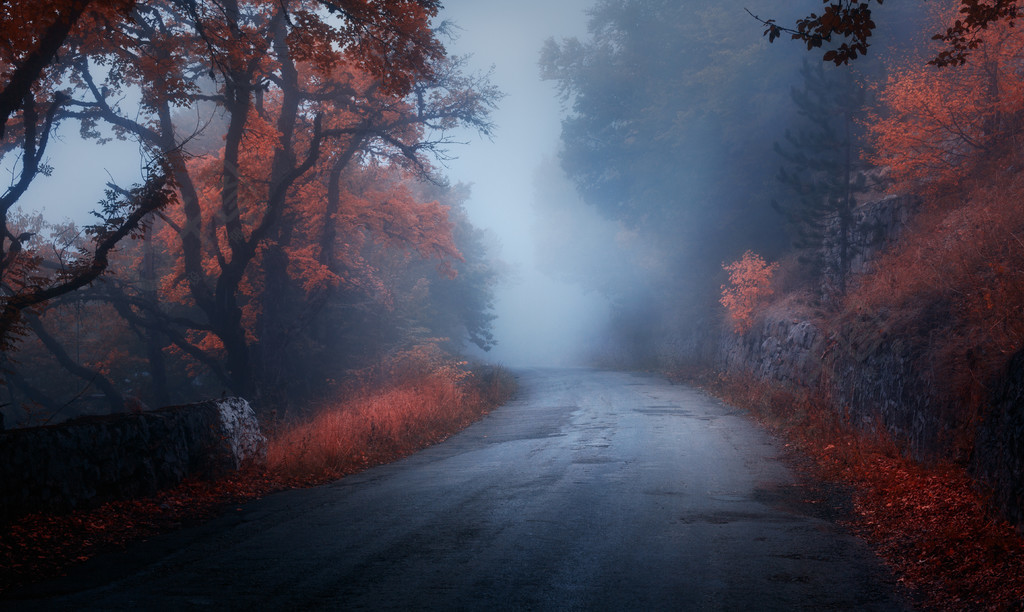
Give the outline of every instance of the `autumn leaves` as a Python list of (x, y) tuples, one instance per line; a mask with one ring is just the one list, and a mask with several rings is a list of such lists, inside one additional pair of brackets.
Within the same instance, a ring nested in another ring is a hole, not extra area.
[[(105, 280), (78, 297), (87, 327), (131, 353), (134, 372), (146, 372), (147, 384), (122, 389), (163, 403), (183, 374), (252, 398), (270, 398), (275, 387), (295, 383), (307, 390), (318, 385), (306, 378), (331, 363), (341, 369), (410, 341), (409, 329), (426, 329), (422, 337), (486, 335), (487, 318), (475, 312), (438, 324), (428, 304), (448, 291), (472, 294), (489, 291), (489, 277), (457, 278), (466, 257), (482, 253), (458, 208), (466, 195), (447, 188), (430, 161), (451, 143), (454, 129), (492, 130), (489, 113), (500, 93), (484, 79), (464, 74), (458, 59), (448, 58), (432, 24), (438, 3), (427, 0), (280, 1), (276, 0), (145, 0), (115, 9), (99, 2), (89, 2), (33, 83), (35, 105), (24, 104), (9, 125), (10, 144), (29, 141), (41, 119), (29, 111), (54, 109), (54, 121), (78, 122), (84, 135), (98, 139), (109, 133), (136, 142), (155, 170), (137, 192), (118, 191), (103, 222), (117, 249)], [(15, 240), (17, 225), (6, 207), (4, 252), (11, 255), (0, 303), (18, 305), (13, 287), (34, 283), (36, 293), (59, 284), (41, 253)], [(49, 0), (36, 12), (0, 15), (0, 26), (48, 28), (47, 17), (72, 0)], [(9, 79), (41, 48), (39, 40), (14, 38), (4, 58)], [(408, 319), (387, 315), (405, 299), (404, 286), (418, 284), (433, 289), (421, 291), (420, 315)], [(121, 365), (106, 363), (109, 347), (87, 357), (96, 376), (121, 371)], [(67, 328), (59, 307), (48, 310), (41, 299), (33, 305), (51, 327)], [(66, 256), (89, 265), (101, 254), (95, 245), (82, 244), (84, 251)], [(29, 369), (20, 398), (36, 383)], [(30, 336), (18, 349), (35, 346)]]

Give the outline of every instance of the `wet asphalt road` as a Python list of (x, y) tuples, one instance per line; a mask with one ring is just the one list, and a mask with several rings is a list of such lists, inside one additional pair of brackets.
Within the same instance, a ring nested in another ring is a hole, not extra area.
[(646, 375), (585, 370), (533, 370), (520, 372), (519, 398), (444, 443), (407, 458), (319, 488), (274, 494), (203, 526), (167, 535), (133, 547), (127, 554), (95, 559), (67, 578), (20, 593), (20, 601), (0, 601), (0, 609), (182, 609), (705, 610), (903, 610), (892, 581), (864, 544), (830, 521), (830, 500), (815, 496), (817, 488), (799, 480), (782, 460), (783, 448), (737, 411), (695, 390)]

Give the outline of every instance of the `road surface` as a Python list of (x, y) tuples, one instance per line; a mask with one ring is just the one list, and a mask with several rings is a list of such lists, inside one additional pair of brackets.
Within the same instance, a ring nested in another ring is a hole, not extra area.
[(249, 504), (208, 524), (140, 543), (125, 554), (94, 559), (65, 579), (21, 592), (17, 601), (0, 601), (0, 609), (211, 609), (678, 610), (905, 610), (890, 578), (866, 546), (832, 522), (830, 502), (786, 467), (781, 445), (755, 426), (739, 411), (686, 386), (673, 385), (651, 375), (583, 370), (531, 370), (521, 372), (519, 398), (447, 441), (394, 464), (378, 467), (323, 487), (280, 493)]

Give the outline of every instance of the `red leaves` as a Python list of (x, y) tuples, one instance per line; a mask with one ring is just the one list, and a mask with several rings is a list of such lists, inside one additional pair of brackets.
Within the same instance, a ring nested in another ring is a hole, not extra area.
[(809, 50), (822, 47), (826, 43), (832, 42), (834, 36), (845, 39), (837, 48), (828, 50), (824, 55), (824, 61), (831, 61), (838, 65), (844, 64), (867, 52), (870, 37), (877, 26), (871, 18), (871, 11), (869, 2), (860, 2), (823, 0), (826, 6), (822, 15), (814, 13), (796, 21), (795, 28), (781, 27), (773, 19), (763, 20), (756, 16), (753, 17), (766, 26), (763, 34), (773, 43), (784, 32), (789, 33), (792, 39), (804, 42)]
[[(875, 152), (870, 159), (876, 165), (890, 167), (898, 189), (924, 187), (939, 194), (953, 187), (966, 176), (984, 171), (978, 167), (1017, 149), (1014, 141), (1022, 131), (1019, 116), (1024, 109), (1024, 82), (1017, 68), (1024, 57), (1024, 33), (1006, 23), (996, 23), (987, 31), (985, 49), (968, 62), (961, 56), (962, 66), (954, 70), (940, 70), (910, 62), (892, 73), (880, 95), (883, 110), (867, 122)], [(957, 18), (951, 11), (946, 17), (948, 22)]]
[(978, 49), (982, 42), (980, 32), (987, 29), (990, 25), (1003, 23), (1012, 28), (1020, 10), (1017, 0), (994, 0), (990, 3), (983, 3), (978, 0), (963, 0), (959, 12), (963, 15), (963, 19), (958, 19), (942, 33), (936, 34), (933, 39), (947, 43), (949, 48), (945, 49), (928, 63), (938, 66), (961, 66), (965, 64), (970, 51)]
[(824, 405), (765, 382), (732, 375), (712, 382), (711, 391), (731, 403), (751, 410), (758, 419), (790, 441), (788, 445), (811, 457), (816, 465), (816, 477), (853, 486), (856, 517), (851, 525), (896, 572), (899, 582), (910, 588), (924, 610), (1015, 610), (1024, 598), (1024, 540), (1007, 522), (994, 518), (985, 500), (963, 468), (947, 464), (924, 467), (902, 456), (886, 435), (854, 429)]
[[(362, 430), (342, 432), (355, 444), (348, 455), (319, 463), (303, 457), (310, 443), (303, 431), (322, 438), (338, 431), (321, 429), (340, 413), (337, 401), (309, 423), (272, 435), (272, 451), (281, 460), (269, 469), (247, 469), (215, 482), (188, 480), (178, 486), (145, 499), (109, 503), (97, 509), (57, 516), (31, 515), (21, 519), (0, 534), (0, 593), (15, 586), (58, 576), (69, 567), (105, 551), (123, 550), (131, 542), (216, 516), (241, 503), (282, 489), (312, 486), (379, 464), (389, 462), (449, 437), (510, 397), (515, 383), (503, 375), (476, 378), (459, 364), (430, 351), (411, 356), (424, 371), (399, 386), (359, 392), (359, 400), (345, 402), (345, 413), (363, 403), (362, 415), (344, 422), (363, 426)], [(382, 439), (380, 431), (396, 435)]]
[(330, 42), (341, 48), (345, 48), (358, 67), (379, 79), (383, 90), (388, 94), (402, 96), (410, 92), (416, 82), (432, 75), (431, 64), (444, 56), (444, 48), (435, 37), (429, 21), (437, 14), (439, 3), (429, 0), (320, 0), (320, 4), (343, 18), (339, 27), (329, 26), (334, 33), (333, 37), (317, 41), (317, 37), (309, 38), (312, 44)]
[[(779, 26), (773, 19), (763, 20), (755, 16), (766, 27), (763, 34), (772, 42), (784, 32), (791, 34), (792, 39), (804, 42), (809, 50), (834, 42), (834, 38), (842, 39), (842, 44), (824, 53), (823, 60), (838, 65), (846, 64), (867, 52), (870, 39), (877, 26), (871, 16), (871, 3), (852, 0), (822, 0), (827, 5), (821, 15), (814, 13), (796, 21), (795, 28)], [(1012, 26), (1019, 15), (1018, 0), (992, 0), (986, 3), (979, 0), (961, 0), (959, 11), (963, 16), (944, 32), (934, 35), (933, 39), (946, 43), (947, 47), (928, 63), (938, 66), (954, 66), (963, 65), (971, 51), (978, 49), (982, 42), (981, 33), (993, 25), (1002, 23)], [(876, 0), (880, 6), (884, 0)]]
[(727, 310), (733, 321), (734, 332), (743, 333), (749, 330), (753, 322), (756, 309), (774, 292), (770, 284), (775, 271), (778, 267), (778, 263), (767, 264), (759, 255), (747, 250), (739, 260), (722, 267), (729, 272), (729, 285), (722, 285), (722, 295), (720, 302)]

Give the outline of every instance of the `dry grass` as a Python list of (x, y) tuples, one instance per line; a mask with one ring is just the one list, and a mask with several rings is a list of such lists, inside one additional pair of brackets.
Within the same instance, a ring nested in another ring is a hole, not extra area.
[(397, 386), (363, 393), (354, 398), (325, 404), (308, 420), (279, 429), (271, 438), (268, 450), (268, 470), (288, 478), (320, 480), (334, 478), (373, 465), (390, 461), (442, 440), (476, 420), (492, 406), (502, 403), (511, 395), (514, 384), (507, 375), (488, 371), (464, 372), (449, 367), (422, 374)]
[(894, 329), (922, 323), (941, 341), (933, 342), (916, 364), (919, 370), (936, 369), (935, 379), (941, 394), (968, 411), (980, 411), (988, 396), (987, 385), (1001, 373), (1010, 357), (1024, 345), (1024, 207), (1019, 206), (1024, 194), (1024, 175), (1016, 173), (1010, 176), (1003, 175), (992, 181), (965, 186), (930, 204), (917, 218), (895, 247), (880, 255), (873, 265), (875, 271), (858, 279), (833, 326), (839, 330), (860, 316), (873, 321), (885, 319), (884, 325)]
[(932, 610), (1024, 610), (1024, 540), (1008, 523), (994, 516), (986, 499), (963, 468), (951, 465), (922, 466), (900, 455), (895, 443), (881, 431), (862, 432), (852, 427), (843, 416), (827, 408), (824, 401), (748, 376), (707, 376), (691, 380), (730, 403), (749, 409), (762, 424), (782, 436), (790, 447), (812, 458), (816, 466), (816, 476), (853, 487), (856, 518), (851, 527), (870, 542), (879, 556), (893, 568), (902, 583), (909, 588), (922, 608)]
[(0, 593), (17, 586), (61, 575), (67, 568), (100, 553), (123, 549), (127, 543), (214, 517), (232, 506), (283, 489), (316, 485), (379, 463), (390, 462), (452, 435), (507, 400), (515, 393), (515, 380), (508, 371), (492, 367), (466, 368), (466, 364), (453, 362), (436, 353), (417, 349), (390, 361), (386, 372), (376, 372), (391, 379), (390, 384), (377, 377), (374, 389), (346, 389), (346, 399), (323, 404), (311, 419), (271, 431), (268, 466), (248, 468), (216, 482), (190, 480), (151, 498), (107, 503), (98, 508), (61, 515), (29, 515), (0, 530)]

